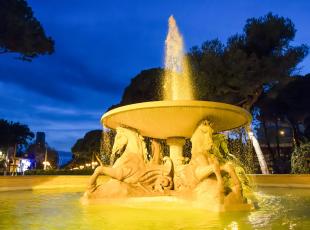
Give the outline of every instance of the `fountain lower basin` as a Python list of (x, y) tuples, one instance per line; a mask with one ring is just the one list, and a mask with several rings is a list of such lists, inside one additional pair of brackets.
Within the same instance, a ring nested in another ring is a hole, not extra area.
[[(309, 229), (310, 225), (310, 189), (268, 188), (259, 188), (256, 193), (261, 205), (261, 209), (250, 212), (224, 213), (220, 214), (192, 208), (181, 205), (171, 202), (150, 202), (131, 205), (127, 204), (122, 206), (114, 205), (81, 205), (78, 201), (83, 189), (57, 189), (47, 190), (0, 192), (0, 203), (3, 204), (0, 215), (0, 229), (7, 229), (114, 229), (133, 229), (137, 230), (142, 229), (150, 229), (154, 228), (159, 229), (260, 229)], [(10, 177), (14, 180), (19, 177)], [(293, 180), (287, 182), (294, 184)]]

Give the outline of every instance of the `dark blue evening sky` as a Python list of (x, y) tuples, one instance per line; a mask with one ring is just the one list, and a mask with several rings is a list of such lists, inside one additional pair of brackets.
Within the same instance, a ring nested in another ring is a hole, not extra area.
[[(47, 34), (53, 37), (56, 43), (54, 55), (40, 57), (30, 62), (24, 62), (14, 59), (15, 55), (0, 55), (0, 118), (21, 122), (29, 125), (32, 131), (46, 131), (47, 143), (59, 150), (69, 150), (77, 138), (82, 137), (88, 130), (101, 128), (100, 117), (108, 107), (119, 102), (124, 88), (130, 83), (130, 79), (144, 69), (162, 66), (164, 41), (167, 31), (167, 20), (172, 13), (176, 19), (185, 40), (187, 49), (206, 40), (217, 38), (225, 42), (230, 35), (241, 32), (247, 18), (262, 16), (269, 12), (290, 18), (295, 24), (297, 31), (294, 44), (310, 44), (310, 1), (272, 0), (225, 1), (219, 0), (168, 1), (100, 0), (43, 0), (28, 0), (37, 18), (43, 25)], [(301, 63), (300, 74), (310, 73), (310, 56)]]

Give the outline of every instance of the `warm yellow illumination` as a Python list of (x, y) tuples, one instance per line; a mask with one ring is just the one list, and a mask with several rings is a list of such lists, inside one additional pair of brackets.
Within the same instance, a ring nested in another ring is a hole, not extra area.
[(163, 86), (163, 92), (164, 100), (190, 100), (194, 99), (193, 97), (192, 86), (190, 78), (190, 71), (189, 67), (188, 62), (184, 53), (184, 48), (183, 39), (179, 31), (175, 20), (173, 16), (169, 16), (169, 28), (167, 37), (165, 43), (165, 72)]
[(281, 130), (279, 131), (280, 135), (284, 136), (285, 135), (285, 131), (283, 130)]
[(80, 165), (79, 167), (80, 169), (84, 169), (84, 165)]
[(50, 162), (47, 161), (43, 161), (43, 165), (50, 166)]

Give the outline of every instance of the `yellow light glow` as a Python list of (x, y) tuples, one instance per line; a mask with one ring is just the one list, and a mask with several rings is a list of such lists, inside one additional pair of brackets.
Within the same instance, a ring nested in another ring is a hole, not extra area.
[(50, 162), (47, 161), (43, 161), (43, 165), (50, 166)]
[(281, 130), (279, 131), (280, 135), (284, 136), (285, 135), (285, 131), (283, 130)]

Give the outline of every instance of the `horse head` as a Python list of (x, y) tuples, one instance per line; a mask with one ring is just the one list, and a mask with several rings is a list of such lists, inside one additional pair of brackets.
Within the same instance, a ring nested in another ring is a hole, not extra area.
[(193, 134), (191, 138), (192, 146), (192, 154), (204, 154), (209, 151), (211, 150), (213, 143), (212, 137), (213, 133), (213, 130), (210, 123), (206, 120), (204, 120), (200, 122)]
[(116, 129), (116, 134), (113, 147), (112, 150), (112, 154), (111, 159), (114, 159), (115, 155), (121, 155), (125, 152), (128, 153), (141, 155), (145, 161), (147, 153), (143, 137), (135, 130), (131, 128), (125, 127), (119, 127), (117, 128)]

